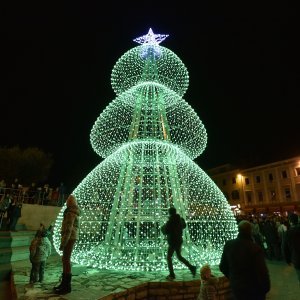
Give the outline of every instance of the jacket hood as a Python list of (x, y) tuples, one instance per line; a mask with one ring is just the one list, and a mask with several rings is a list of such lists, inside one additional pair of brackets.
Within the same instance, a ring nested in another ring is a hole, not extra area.
[(78, 217), (80, 214), (80, 210), (78, 206), (73, 205), (68, 207), (67, 207), (64, 213), (70, 213), (68, 212), (76, 214)]

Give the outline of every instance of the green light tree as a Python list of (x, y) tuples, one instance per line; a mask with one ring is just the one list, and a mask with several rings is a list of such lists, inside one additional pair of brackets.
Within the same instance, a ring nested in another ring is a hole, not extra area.
[[(160, 229), (168, 217), (168, 208), (173, 205), (186, 220), (188, 226), (184, 232), (184, 242), (182, 253), (194, 264), (201, 265), (205, 263), (218, 264), (225, 241), (235, 237), (237, 233), (236, 220), (225, 197), (212, 180), (193, 160), (203, 152), (206, 146), (207, 138), (205, 127), (191, 106), (182, 98), (188, 87), (188, 72), (181, 60), (170, 50), (159, 45), (168, 35), (155, 34), (150, 28), (149, 33), (133, 41), (141, 44), (127, 52), (119, 59), (113, 68), (111, 78), (112, 86), (117, 96), (100, 115), (94, 124), (90, 134), (91, 145), (97, 154), (104, 158), (83, 180), (73, 192), (77, 199), (81, 210), (81, 223), (80, 236), (72, 255), (72, 261), (80, 264), (102, 269), (127, 270), (167, 270), (166, 256), (167, 242)], [(60, 230), (65, 205), (63, 206), (56, 221), (54, 233), (54, 245), (59, 254)], [(174, 269), (185, 267), (174, 258)]]

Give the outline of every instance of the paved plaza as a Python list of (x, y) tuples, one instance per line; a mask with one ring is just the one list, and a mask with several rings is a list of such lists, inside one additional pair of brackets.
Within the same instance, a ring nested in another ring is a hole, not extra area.
[[(53, 287), (58, 284), (58, 280), (61, 273), (61, 264), (60, 257), (50, 257), (47, 263), (44, 283), (28, 284), (31, 266), (30, 262), (18, 262), (13, 264), (14, 274), (14, 278), (18, 299), (26, 300), (41, 299), (45, 300), (47, 299), (56, 300), (60, 299), (81, 300), (97, 300), (113, 293), (117, 293), (149, 281), (156, 282), (166, 281), (165, 277), (168, 275), (168, 271), (162, 272), (148, 272), (150, 273), (141, 272), (103, 271), (78, 265), (73, 265), (72, 270), (72, 293), (65, 295), (58, 296), (52, 292)], [(176, 270), (176, 281), (191, 281), (193, 278), (189, 270), (185, 269), (180, 271)]]
[[(59, 300), (63, 299), (74, 300), (98, 300), (110, 294), (119, 292), (146, 282), (153, 281), (159, 282), (166, 281), (165, 278), (168, 273), (166, 272), (155, 273), (135, 272), (128, 273), (116, 271), (102, 271), (77, 265), (73, 265), (72, 293), (65, 295), (56, 295), (52, 293), (52, 289), (58, 282), (58, 277), (61, 272), (61, 263), (59, 257), (55, 256), (49, 259), (47, 264), (46, 271), (45, 282), (41, 284), (37, 283), (33, 285), (28, 283), (31, 265), (28, 261), (17, 262), (13, 264), (15, 285), (18, 299), (25, 300)], [(298, 283), (294, 269), (281, 261), (268, 261), (268, 266), (270, 271), (272, 288), (267, 298), (269, 300), (300, 300), (300, 287)], [(186, 270), (176, 271), (177, 276), (176, 281), (189, 281), (193, 280), (190, 271)], [(216, 276), (220, 274), (215, 269)], [(195, 280), (199, 280), (198, 276)]]

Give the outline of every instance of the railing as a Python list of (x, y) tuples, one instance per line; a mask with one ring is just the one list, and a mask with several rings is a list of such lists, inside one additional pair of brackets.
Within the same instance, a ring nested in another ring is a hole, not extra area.
[(0, 204), (6, 196), (9, 196), (11, 202), (15, 201), (18, 203), (36, 204), (40, 205), (61, 206), (63, 205), (66, 199), (66, 195), (61, 193), (56, 189), (55, 191), (51, 188), (46, 189), (42, 188), (37, 188), (36, 190), (32, 190), (28, 187), (22, 187), (17, 189), (11, 188), (0, 188)]

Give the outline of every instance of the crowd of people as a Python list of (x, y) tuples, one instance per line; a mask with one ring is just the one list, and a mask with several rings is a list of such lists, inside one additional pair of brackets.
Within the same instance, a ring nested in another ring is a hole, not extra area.
[[(292, 265), (295, 269), (300, 286), (300, 224), (298, 214), (292, 213), (287, 216), (280, 216), (274, 215), (265, 217), (241, 216), (237, 218), (238, 230), (238, 234), (236, 238), (225, 242), (219, 266), (220, 270), (229, 280), (234, 300), (265, 300), (271, 286), (269, 271), (266, 263), (266, 259), (273, 260), (285, 260), (287, 264)], [(167, 239), (169, 247), (167, 253), (167, 258), (169, 273), (166, 280), (175, 280), (175, 274), (173, 269), (172, 260), (173, 253), (176, 252), (178, 260), (188, 267), (194, 277), (196, 272), (196, 266), (191, 265), (181, 254), (182, 236), (182, 232), (185, 227), (185, 220), (177, 214), (175, 207), (170, 207), (169, 212), (170, 216), (168, 221), (161, 229), (163, 233), (167, 235)], [(197, 300), (218, 300), (218, 278), (213, 275), (209, 264), (204, 264), (200, 269), (201, 286)]]
[(17, 197), (10, 196), (12, 195), (8, 193), (3, 195), (2, 196), (0, 200), (0, 228), (2, 228), (11, 231), (16, 231), (16, 225), (18, 221), (18, 220), (21, 216), (22, 205), (23, 205), (21, 201), (18, 201)]
[(250, 222), (252, 226), (252, 235), (255, 241), (264, 251), (266, 258), (270, 260), (284, 260), (283, 247), (283, 241), (286, 231), (290, 228), (289, 215), (272, 215), (260, 216), (256, 217), (243, 215), (236, 218), (238, 223), (243, 220), (246, 220)]
[(38, 185), (33, 181), (29, 186), (25, 185), (19, 182), (18, 178), (15, 178), (11, 184), (7, 184), (3, 178), (0, 182), (0, 201), (3, 196), (9, 195), (11, 198), (15, 198), (19, 202), (31, 204), (50, 205), (61, 206), (64, 204), (67, 193), (66, 188), (62, 181), (59, 186), (55, 187), (51, 187), (48, 183), (42, 185)]
[(29, 204), (61, 206), (65, 203), (66, 193), (66, 189), (64, 183), (61, 183), (57, 188), (52, 188), (47, 184), (38, 187), (34, 181), (29, 187), (23, 185), (19, 183), (18, 179), (16, 178), (11, 185), (7, 185), (3, 178), (0, 182), (0, 228), (5, 230), (16, 231), (16, 225), (18, 220), (21, 216), (22, 207), (24, 203)]

